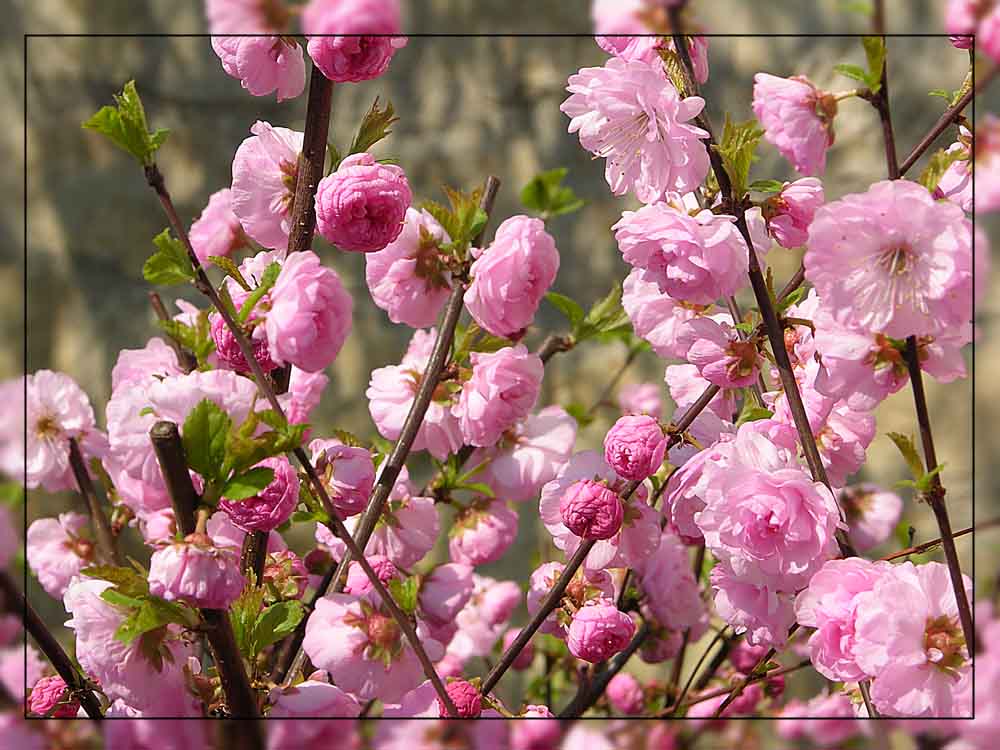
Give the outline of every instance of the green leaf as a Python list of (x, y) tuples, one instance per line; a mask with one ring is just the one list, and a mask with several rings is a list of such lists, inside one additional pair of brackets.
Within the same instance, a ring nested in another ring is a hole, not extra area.
[(253, 643), (255, 655), (271, 645), (291, 634), (305, 615), (305, 607), (297, 600), (281, 601), (268, 607), (258, 616), (253, 629)]
[(433, 216), (447, 233), (451, 242), (441, 246), (441, 251), (453, 254), (464, 260), (464, 254), (470, 244), (484, 228), (489, 216), (479, 207), (482, 190), (476, 189), (471, 194), (445, 187), (443, 189), (448, 199), (450, 208), (433, 201), (426, 201), (421, 207)]
[(178, 240), (172, 236), (169, 229), (165, 229), (152, 240), (158, 251), (147, 259), (143, 267), (143, 276), (148, 283), (160, 285), (170, 285), (184, 283), (195, 279), (195, 272), (184, 245)]
[(867, 36), (862, 39), (862, 44), (864, 48), (868, 65), (868, 77), (867, 81), (872, 93), (877, 93), (881, 87), (881, 78), (886, 56), (886, 47), (884, 38), (880, 36)]
[(210, 328), (208, 322), (208, 310), (200, 311), (195, 328), (172, 319), (156, 321), (160, 328), (171, 338), (184, 348), (192, 352), (200, 365), (204, 365), (209, 355), (215, 351), (214, 341), (211, 337)]
[(238, 501), (247, 499), (257, 495), (274, 481), (274, 470), (268, 467), (257, 467), (229, 479), (218, 493), (227, 500)]
[(251, 661), (256, 657), (253, 640), (257, 621), (261, 614), (265, 593), (264, 587), (259, 586), (247, 585), (236, 600), (232, 603), (229, 609), (229, 616), (238, 649), (244, 657)]
[(299, 523), (316, 522), (324, 525), (331, 520), (328, 514), (322, 511), (295, 511), (290, 518), (293, 523)]
[(240, 271), (236, 263), (230, 257), (210, 255), (207, 259), (226, 273), (226, 275), (233, 279), (246, 291), (251, 291), (251, 287)]
[(792, 306), (797, 304), (800, 302), (806, 297), (808, 290), (803, 287), (799, 287), (791, 292), (778, 303), (779, 312), (783, 312)]
[(259, 284), (244, 301), (238, 313), (238, 319), (240, 323), (246, 323), (257, 304), (270, 289), (274, 286), (280, 273), (281, 267), (277, 262), (272, 262), (265, 270)]
[(545, 298), (565, 316), (569, 322), (572, 328), (576, 328), (584, 319), (585, 313), (582, 307), (576, 302), (567, 296), (554, 292), (547, 292)]
[(388, 588), (390, 593), (397, 604), (406, 614), (411, 614), (416, 611), (418, 599), (419, 587), (419, 580), (415, 577), (409, 577), (405, 579), (394, 578), (390, 581)]
[(226, 456), (227, 437), (232, 423), (230, 417), (212, 401), (204, 399), (193, 408), (184, 423), (182, 431), (182, 439), (188, 465), (207, 481), (217, 481), (223, 478), (222, 469)]
[(748, 398), (744, 404), (736, 423), (737, 427), (749, 422), (770, 418), (774, 415), (772, 411), (758, 405)]
[(93, 566), (80, 570), (83, 575), (92, 578), (111, 582), (122, 595), (129, 597), (141, 597), (149, 593), (148, 581), (145, 576), (133, 568), (120, 566)]
[(957, 149), (950, 151), (943, 149), (939, 149), (930, 158), (927, 165), (921, 174), (919, 182), (927, 188), (930, 192), (934, 192), (944, 174), (952, 164), (968, 156), (963, 149)]
[(915, 480), (919, 480), (924, 474), (924, 465), (918, 453), (912, 438), (897, 432), (888, 432), (887, 435), (895, 444), (904, 458)]
[(120, 624), (115, 633), (115, 639), (126, 644), (130, 644), (145, 633), (155, 630), (169, 624), (178, 624), (191, 627), (195, 618), (192, 611), (182, 605), (166, 601), (157, 597), (149, 596), (141, 601), (140, 606), (132, 610), (128, 617)]
[(540, 173), (525, 185), (520, 194), (521, 203), (529, 210), (538, 214), (544, 219), (577, 211), (583, 207), (585, 202), (577, 196), (570, 187), (561, 185), (568, 171), (565, 166)]
[(734, 197), (739, 201), (745, 194), (751, 164), (755, 159), (755, 151), (758, 143), (764, 132), (754, 118), (740, 123), (733, 123), (727, 113), (721, 142), (715, 148), (722, 158), (733, 187)]
[(384, 109), (379, 109), (379, 100), (377, 96), (372, 105), (364, 117), (350, 148), (350, 155), (368, 151), (373, 145), (385, 138), (392, 132), (388, 127), (400, 119), (394, 116), (394, 107), (388, 100)]
[(573, 335), (577, 342), (581, 342), (603, 333), (613, 333), (625, 331), (631, 331), (631, 323), (621, 303), (622, 295), (622, 288), (620, 284), (616, 284), (608, 294), (594, 304), (579, 325), (574, 328)]
[(144, 109), (133, 80), (124, 85), (121, 95), (114, 95), (116, 106), (105, 106), (87, 120), (82, 123), (82, 127), (102, 134), (109, 138), (115, 145), (129, 153), (144, 166), (151, 166), (154, 162), (153, 155), (165, 141), (169, 133), (165, 128), (149, 132)]
[(834, 66), (834, 72), (865, 84), (868, 85), (868, 72), (860, 66), (852, 64), (838, 64)]
[(460, 483), (453, 489), (465, 490), (491, 498), (495, 498), (495, 492), (488, 484), (480, 482), (469, 482), (467, 483)]
[(765, 180), (759, 180), (755, 181), (749, 185), (748, 189), (753, 192), (774, 193), (778, 193), (783, 189), (784, 185), (782, 181), (770, 179)]
[(565, 411), (574, 418), (580, 427), (586, 427), (594, 421), (594, 417), (589, 414), (588, 408), (579, 403), (574, 402), (564, 406)]
[(4, 482), (0, 483), (0, 504), (12, 509), (20, 506), (24, 499), (25, 493), (23, 485), (19, 482), (12, 481), (10, 482)]

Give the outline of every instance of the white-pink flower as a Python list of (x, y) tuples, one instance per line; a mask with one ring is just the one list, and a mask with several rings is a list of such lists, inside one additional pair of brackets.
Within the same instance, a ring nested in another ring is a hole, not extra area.
[(697, 188), (706, 177), (709, 167), (707, 151), (700, 139), (708, 136), (703, 129), (686, 123), (701, 114), (705, 101), (699, 97), (681, 98), (671, 82), (663, 75), (661, 64), (615, 57), (599, 68), (584, 68), (569, 78), (567, 89), (571, 93), (560, 109), (571, 118), (569, 133), (578, 132), (582, 146), (595, 155), (607, 159), (605, 175), (614, 195), (623, 195), (631, 191), (645, 204), (660, 200), (667, 191), (688, 192)]
[(778, 194), (769, 198), (764, 202), (762, 210), (768, 231), (782, 247), (793, 248), (805, 245), (808, 237), (808, 229), (815, 213), (824, 202), (824, 192), (822, 184), (818, 178), (807, 177), (791, 182), (786, 182)]
[(489, 500), (484, 498), (473, 503), (458, 513), (449, 532), (449, 551), (452, 561), (470, 566), (483, 565), (500, 559), (512, 545), (517, 535), (518, 515), (500, 500)]
[(189, 239), (197, 256), (202, 263), (207, 263), (209, 256), (227, 257), (247, 245), (246, 237), (239, 219), (232, 211), (232, 192), (230, 188), (223, 188), (210, 195), (208, 203), (199, 216), (192, 224), (189, 231)]
[(94, 564), (95, 556), (94, 544), (90, 537), (88, 517), (80, 513), (70, 512), (59, 514), (58, 518), (41, 518), (32, 522), (28, 528), (25, 544), (25, 555), (30, 568), (46, 592), (56, 598), (61, 598), (70, 582), (84, 568)]
[(851, 542), (860, 552), (865, 552), (888, 540), (899, 522), (903, 508), (903, 501), (896, 493), (886, 490), (872, 483), (864, 483), (844, 489), (840, 497), (840, 502), (845, 512), (849, 527), (848, 535)]
[(744, 339), (737, 330), (726, 322), (718, 322), (712, 318), (703, 316), (688, 320), (682, 327), (677, 341), (686, 351), (685, 358), (696, 367), (703, 378), (720, 387), (734, 389), (748, 386), (756, 380), (763, 360), (754, 341)]
[(657, 549), (636, 568), (640, 587), (647, 597), (646, 604), (658, 623), (664, 627), (677, 631), (683, 631), (699, 624), (707, 615), (700, 594), (700, 588), (692, 570), (687, 550), (678, 536), (669, 531), (663, 531)]
[(155, 337), (150, 339), (142, 349), (122, 349), (119, 353), (111, 373), (112, 393), (123, 385), (139, 385), (152, 383), (154, 380), (168, 376), (185, 374), (179, 365), (176, 353), (163, 339)]
[(717, 615), (732, 626), (737, 634), (743, 634), (751, 645), (780, 649), (787, 643), (788, 631), (795, 622), (795, 615), (792, 595), (776, 591), (765, 585), (754, 584), (742, 576), (735, 575), (724, 564), (717, 564), (709, 574), (714, 594), (714, 604)]
[(278, 103), (301, 95), (305, 85), (305, 66), (302, 48), (294, 38), (283, 36), (213, 36), (211, 40), (212, 48), (220, 59), (226, 73), (241, 82), (242, 87), (254, 96), (266, 96), (276, 91)]
[(682, 359), (686, 353), (677, 339), (684, 323), (707, 310), (706, 306), (696, 305), (680, 302), (661, 292), (655, 273), (641, 268), (633, 268), (623, 283), (622, 305), (632, 323), (635, 334), (648, 342), (659, 357)]

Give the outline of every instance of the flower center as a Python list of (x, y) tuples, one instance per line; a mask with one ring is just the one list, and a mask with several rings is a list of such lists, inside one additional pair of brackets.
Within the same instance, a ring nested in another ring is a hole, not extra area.
[(282, 182), (286, 188), (286, 193), (281, 197), (280, 204), (280, 209), (283, 215), (290, 212), (294, 198), (295, 189), (297, 178), (297, 161), (293, 163), (283, 159), (279, 163), (279, 168), (282, 174)]
[(737, 340), (730, 343), (726, 351), (731, 360), (727, 366), (727, 374), (732, 379), (746, 378), (752, 374), (757, 360), (757, 348), (755, 343), (748, 341)]
[(884, 249), (881, 254), (877, 262), (884, 271), (891, 276), (901, 276), (909, 273), (913, 265), (914, 259), (914, 254), (911, 247), (905, 244), (894, 245)]
[(964, 637), (956, 617), (942, 616), (927, 619), (925, 628), (924, 649), (928, 662), (943, 672), (957, 677), (957, 670), (966, 664), (967, 658), (966, 645)]
[(367, 625), (367, 633), (370, 642), (376, 646), (386, 649), (390, 649), (397, 643), (400, 633), (399, 627), (393, 619), (379, 614), (374, 614), (370, 616)]
[(38, 438), (43, 439), (54, 439), (58, 437), (61, 431), (56, 419), (50, 415), (43, 415), (37, 421), (35, 427), (35, 431)]

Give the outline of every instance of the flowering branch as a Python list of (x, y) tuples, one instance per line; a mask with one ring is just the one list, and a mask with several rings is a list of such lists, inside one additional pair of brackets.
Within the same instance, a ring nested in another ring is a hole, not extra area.
[[(766, 679), (788, 674), (802, 669), (812, 665), (811, 660), (806, 659), (793, 665), (775, 670), (763, 672), (756, 672), (747, 677), (745, 681), (746, 685)], [(722, 688), (705, 693), (692, 700), (678, 706), (677, 709), (685, 709), (696, 704), (727, 694), (730, 690), (727, 688)], [(728, 706), (728, 702), (724, 705)], [(719, 715), (717, 711), (716, 716)]]
[(32, 607), (7, 571), (0, 570), (0, 589), (5, 607), (11, 614), (22, 617), (25, 629), (31, 636), (68, 687), (74, 697), (78, 699), (86, 714), (92, 719), (99, 720), (103, 718), (100, 702), (58, 642)]
[(117, 565), (121, 564), (120, 557), (117, 551), (115, 539), (107, 517), (104, 513), (94, 485), (86, 466), (76, 438), (72, 437), (68, 439), (69, 458), (71, 468), (79, 489), (88, 507), (92, 525), (100, 552), (107, 562)]
[[(909, 547), (881, 558), (884, 561), (890, 561), (916, 554), (921, 554), (935, 548), (943, 543), (943, 538), (939, 537), (920, 544)], [(963, 537), (977, 531), (981, 531), (998, 526), (1000, 526), (1000, 518), (996, 518), (972, 527), (968, 527), (952, 534), (952, 539)]]
[(644, 621), (629, 644), (613, 658), (604, 670), (600, 672), (590, 681), (585, 690), (581, 690), (567, 706), (559, 713), (559, 718), (574, 718), (582, 716), (602, 696), (611, 680), (618, 674), (628, 661), (640, 648), (651, 631), (649, 621)]

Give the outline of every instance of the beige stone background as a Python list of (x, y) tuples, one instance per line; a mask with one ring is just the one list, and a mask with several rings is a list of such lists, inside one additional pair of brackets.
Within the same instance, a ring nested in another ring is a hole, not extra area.
[[(102, 418), (117, 350), (140, 347), (155, 330), (140, 269), (165, 221), (134, 163), (78, 125), (134, 77), (153, 124), (173, 130), (159, 160), (182, 217), (194, 219), (213, 191), (229, 184), (232, 154), (257, 118), (301, 130), (306, 97), (278, 105), (272, 99), (251, 97), (223, 72), (205, 37), (40, 37), (27, 40), (27, 71), (20, 34), (205, 33), (201, 1), (137, 2), (126, 0), (50, 0), (24, 5), (3, 0), (0, 7), (11, 35), (3, 37), (0, 148), (5, 157), (0, 208), (0, 332), (7, 356), (0, 360), (0, 375), (10, 377), (21, 371), (24, 339), (22, 180), (27, 172), (27, 368), (64, 370), (85, 386)], [(377, 153), (399, 157), (418, 199), (439, 198), (441, 184), (472, 188), (491, 172), (504, 181), (495, 213), (500, 219), (518, 211), (517, 192), (538, 170), (567, 165), (570, 183), (588, 203), (582, 212), (550, 222), (563, 258), (555, 289), (588, 305), (627, 273), (609, 229), (629, 202), (609, 196), (600, 161), (593, 161), (566, 132), (567, 119), (559, 112), (567, 77), (582, 66), (602, 64), (603, 55), (590, 38), (413, 38), (380, 80), (335, 89), (331, 139), (343, 146), (374, 96), (391, 99), (402, 119)], [(724, 112), (748, 118), (753, 73), (806, 74), (820, 87), (837, 90), (854, 86), (830, 70), (837, 63), (864, 61), (857, 38), (800, 36), (807, 33), (865, 33), (868, 21), (833, 0), (762, 2), (727, 1), (693, 2), (697, 19), (710, 33), (783, 33), (791, 36), (714, 38), (710, 45), (711, 81), (703, 88), (711, 118), (721, 127)], [(998, 514), (996, 466), (1000, 453), (994, 434), (1000, 383), (992, 374), (1000, 359), (993, 335), (997, 308), (992, 288), (981, 313), (981, 336), (977, 349), (976, 410), (969, 381), (943, 386), (928, 382), (932, 413), (955, 528), (971, 522), (972, 458), (976, 457), (976, 512), (980, 521)], [(372, 435), (363, 392), (372, 368), (396, 362), (405, 346), (408, 331), (390, 324), (366, 295), (361, 257), (337, 253), (317, 242), (325, 262), (338, 270), (355, 299), (354, 333), (330, 372), (331, 382), (316, 420), (318, 431), (334, 426)], [(543, 3), (520, 0), (404, 0), (407, 32), (587, 33), (590, 5), (583, 0)], [(943, 104), (926, 91), (960, 86), (968, 58), (942, 38), (898, 37), (889, 40), (892, 109), (901, 158), (937, 118)], [(886, 174), (876, 113), (860, 99), (842, 103), (825, 181), (828, 199), (860, 190)], [(546, 374), (547, 401), (591, 403), (623, 359), (623, 350), (590, 346), (555, 359)], [(879, 429), (863, 477), (889, 484), (904, 476), (905, 466), (884, 432), (916, 432), (909, 389), (887, 400), (877, 413)], [(942, 2), (888, 0), (889, 30), (898, 33), (938, 33)], [(542, 536), (526, 519), (516, 550), (493, 572), (524, 580)], [(977, 583), (991, 586), (998, 564), (996, 533), (982, 535), (977, 546)], [(938, 536), (929, 510), (908, 501), (907, 516), (920, 540)], [(790, 177), (787, 165), (765, 144), (754, 178)], [(649, 354), (629, 370), (624, 382), (642, 379), (662, 383), (663, 363)], [(615, 414), (608, 412), (581, 434), (580, 447), (595, 447)], [(543, 305), (531, 342), (562, 325), (558, 313)], [(779, 249), (772, 252), (778, 280), (789, 276), (799, 256)], [(30, 500), (30, 514), (50, 513), (70, 500), (37, 496)], [(54, 622), (60, 621), (60, 606), (38, 602)], [(967, 568), (972, 569), (972, 545), (958, 542)], [(979, 440), (971, 439), (975, 413)]]

